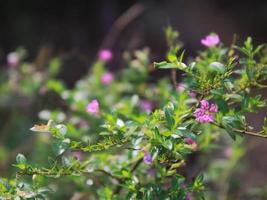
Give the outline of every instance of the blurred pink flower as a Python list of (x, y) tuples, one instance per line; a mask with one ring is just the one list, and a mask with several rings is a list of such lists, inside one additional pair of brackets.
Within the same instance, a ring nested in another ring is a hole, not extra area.
[(212, 34), (208, 35), (204, 38), (201, 40), (201, 44), (202, 44), (207, 47), (213, 47), (220, 43), (220, 40), (218, 35), (216, 34)]
[(84, 156), (83, 152), (79, 151), (73, 151), (72, 153), (72, 157), (73, 155), (77, 160), (82, 161), (84, 157)]
[(213, 103), (210, 107), (209, 111), (213, 113), (216, 113), (218, 110), (217, 106), (214, 104)]
[(14, 52), (12, 52), (8, 54), (7, 57), (7, 62), (10, 67), (17, 67), (20, 61), (20, 57), (18, 53)]
[(113, 81), (114, 77), (112, 73), (111, 72), (107, 72), (103, 74), (101, 78), (101, 80), (102, 84), (107, 85), (111, 82)]
[(194, 98), (198, 95), (197, 94), (193, 92), (189, 92), (189, 96), (193, 98)]
[(163, 184), (162, 189), (166, 191), (167, 190), (171, 187), (171, 182), (172, 181), (168, 180)]
[(185, 199), (186, 200), (191, 200), (191, 196), (190, 193), (187, 193)]
[(46, 86), (42, 86), (41, 88), (40, 86), (39, 93), (40, 95), (44, 95), (48, 92), (48, 88)]
[(78, 125), (80, 129), (81, 128), (87, 129), (89, 126), (88, 122), (86, 120), (82, 119), (81, 119)]
[(223, 152), (224, 156), (228, 158), (231, 157), (231, 156), (233, 152), (231, 147), (226, 147), (228, 148), (225, 148)]
[(112, 52), (108, 49), (103, 49), (99, 51), (98, 56), (100, 60), (105, 61), (110, 61), (111, 60), (113, 56)]
[(149, 168), (147, 171), (147, 175), (151, 177), (152, 178), (154, 178), (156, 175), (156, 169), (154, 168)]
[(186, 144), (190, 145), (193, 151), (197, 151), (197, 145), (196, 141), (191, 138), (185, 138), (184, 140)]
[(186, 85), (182, 83), (180, 83), (176, 86), (176, 90), (177, 92), (181, 92), (185, 91), (186, 87)]
[(209, 107), (209, 102), (206, 100), (202, 100), (200, 101), (201, 107), (201, 108), (207, 110)]
[(140, 103), (140, 107), (142, 111), (147, 112), (151, 112), (153, 108), (153, 103), (151, 101), (145, 100), (141, 100)]
[(214, 121), (214, 118), (213, 113), (216, 113), (218, 110), (216, 105), (214, 104), (213, 103), (210, 107), (209, 104), (210, 103), (206, 100), (201, 100), (200, 103), (201, 107), (196, 109), (194, 113), (194, 117), (195, 116), (197, 121), (201, 123), (209, 123)]
[(86, 111), (93, 114), (97, 114), (99, 111), (99, 104), (97, 100), (95, 99), (91, 101), (86, 107)]

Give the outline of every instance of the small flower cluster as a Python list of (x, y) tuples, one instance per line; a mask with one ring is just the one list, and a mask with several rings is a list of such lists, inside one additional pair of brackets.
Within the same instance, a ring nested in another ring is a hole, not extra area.
[(218, 110), (216, 105), (214, 104), (209, 105), (209, 102), (206, 100), (201, 100), (200, 103), (200, 108), (197, 108), (194, 113), (194, 117), (195, 116), (197, 121), (201, 123), (209, 123), (214, 121), (214, 115), (212, 115), (218, 111)]

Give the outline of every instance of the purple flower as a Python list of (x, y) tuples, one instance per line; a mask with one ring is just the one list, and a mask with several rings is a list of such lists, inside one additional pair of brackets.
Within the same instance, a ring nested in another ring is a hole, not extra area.
[(152, 157), (148, 152), (144, 152), (144, 156), (143, 159), (144, 163), (148, 165), (152, 164), (152, 160), (153, 162)]
[(14, 52), (12, 52), (8, 54), (7, 57), (7, 62), (10, 67), (17, 67), (20, 61), (20, 57), (18, 53)]
[(100, 60), (105, 61), (110, 61), (111, 60), (113, 56), (112, 52), (108, 49), (103, 49), (99, 51), (98, 56)]
[(151, 112), (153, 108), (153, 103), (147, 100), (141, 100), (140, 105), (140, 109), (141, 107), (142, 111), (147, 112)]
[(86, 107), (86, 111), (93, 114), (97, 114), (99, 111), (99, 104), (97, 100), (92, 100)]
[(112, 82), (114, 77), (112, 73), (111, 72), (107, 72), (103, 74), (101, 78), (101, 80), (102, 84), (107, 85)]
[(216, 105), (214, 104), (213, 104), (210, 106), (208, 101), (206, 100), (201, 100), (200, 103), (200, 108), (197, 108), (194, 113), (194, 117), (195, 116), (197, 121), (201, 123), (209, 123), (214, 121), (214, 118), (213, 113), (216, 113), (218, 110)]
[(193, 151), (197, 151), (197, 145), (196, 141), (191, 138), (185, 138), (184, 140), (186, 144), (190, 145)]
[(218, 35), (216, 34), (212, 34), (208, 35), (204, 38), (201, 40), (201, 44), (202, 44), (207, 47), (213, 47), (217, 45), (218, 43), (219, 45), (220, 40)]

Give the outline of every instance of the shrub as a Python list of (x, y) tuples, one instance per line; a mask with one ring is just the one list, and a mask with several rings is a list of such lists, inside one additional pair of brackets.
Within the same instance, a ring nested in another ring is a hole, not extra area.
[[(40, 119), (48, 122), (44, 125), (35, 125), (30, 129), (38, 140), (31, 155), (18, 154), (14, 165), (17, 169), (15, 178), (7, 179), (2, 178), (0, 182), (1, 197), (5, 199), (40, 199), (51, 198), (65, 199), (71, 196), (76, 199), (204, 199), (209, 197), (218, 198), (207, 185), (212, 182), (220, 179), (227, 182), (237, 163), (244, 153), (242, 139), (245, 135), (249, 135), (263, 138), (267, 137), (267, 119), (260, 131), (255, 131), (246, 120), (246, 113), (255, 112), (266, 105), (264, 99), (252, 91), (266, 87), (263, 83), (267, 78), (266, 53), (263, 45), (253, 47), (251, 38), (247, 38), (243, 46), (239, 47), (234, 44), (226, 48), (216, 34), (212, 34), (200, 41), (206, 48), (199, 52), (197, 57), (186, 62), (184, 60), (185, 51), (182, 51), (182, 44), (178, 40), (178, 34), (169, 27), (166, 31), (167, 42), (169, 47), (165, 61), (154, 63), (156, 70), (171, 70), (171, 82), (166, 76), (155, 80), (150, 75), (151, 66), (148, 49), (137, 51), (133, 54), (125, 53), (124, 57), (126, 65), (123, 70), (113, 73), (105, 67), (112, 58), (112, 53), (105, 48), (104, 52), (108, 59), (103, 59), (103, 52), (88, 74), (71, 89), (66, 88), (62, 81), (55, 79), (60, 61), (54, 60), (48, 71), (42, 72), (48, 75), (34, 87), (32, 83), (26, 86), (18, 84), (17, 87), (31, 97), (32, 91), (46, 90), (56, 96), (60, 104), (52, 111), (45, 108), (39, 114)], [(224, 153), (230, 162), (213, 163), (206, 171), (195, 172), (192, 168), (192, 164), (201, 166), (200, 161), (192, 158), (203, 158), (207, 153), (218, 149), (218, 140), (225, 144), (227, 132), (235, 142), (233, 148), (227, 147)], [(177, 83), (176, 72), (182, 72), (182, 81)], [(21, 73), (29, 68), (22, 64)], [(30, 81), (22, 78), (17, 83)], [(31, 78), (36, 79), (35, 73)]]

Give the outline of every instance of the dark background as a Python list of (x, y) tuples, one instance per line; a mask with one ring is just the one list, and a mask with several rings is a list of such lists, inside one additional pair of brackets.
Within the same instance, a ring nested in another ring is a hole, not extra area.
[(144, 6), (144, 10), (120, 32), (114, 43), (111, 47), (118, 56), (123, 49), (133, 49), (142, 47), (147, 45), (151, 47), (153, 55), (162, 56), (165, 49), (164, 39), (162, 30), (164, 26), (170, 24), (180, 31), (182, 40), (189, 55), (195, 55), (191, 52), (201, 47), (200, 42), (201, 38), (212, 31), (217, 32), (224, 43), (230, 43), (235, 32), (241, 40), (247, 36), (252, 36), (256, 43), (266, 42), (267, 36), (266, 32), (267, 18), (267, 1), (263, 0), (246, 1), (238, 0), (186, 0), (144, 1), (108, 0), (69, 0), (65, 1), (45, 0), (29, 0), (25, 1), (17, 0), (0, 0), (0, 49), (1, 61), (4, 62), (4, 55), (13, 50), (20, 45), (26, 48), (29, 52), (29, 59), (34, 59), (37, 55), (41, 47), (46, 46), (51, 47), (53, 55), (74, 52), (84, 54), (88, 59), (93, 59), (112, 25), (117, 18), (122, 15), (125, 11), (138, 2)]
[[(163, 59), (166, 48), (163, 28), (169, 24), (179, 31), (186, 50), (186, 56), (194, 56), (196, 51), (203, 48), (200, 43), (201, 38), (213, 31), (218, 33), (223, 43), (230, 44), (235, 33), (238, 35), (238, 42), (242, 41), (248, 36), (252, 36), (256, 44), (267, 42), (267, 0), (246, 1), (242, 0), (174, 0), (150, 1), (100, 0), (96, 1), (84, 0), (61, 1), (51, 0), (0, 0), (0, 63), (5, 63), (6, 54), (21, 45), (28, 50), (28, 60), (38, 62), (44, 58), (59, 56), (63, 58), (64, 63), (62, 77), (70, 86), (83, 75), (96, 57), (99, 48), (111, 48), (115, 55), (115, 59), (108, 66), (115, 69), (124, 65), (119, 60), (122, 51), (140, 48), (147, 46), (151, 47), (152, 61)], [(247, 142), (248, 150), (247, 157), (250, 164), (249, 173), (239, 178), (244, 179), (243, 191), (250, 187), (266, 183), (267, 177), (267, 161), (266, 154), (267, 150), (265, 141), (254, 138), (248, 138)], [(143, 8), (134, 20), (129, 21), (122, 30), (118, 30), (115, 38), (110, 30), (116, 20), (136, 3)], [(263, 111), (259, 114), (251, 116), (252, 124), (259, 126), (267, 110)], [(105, 42), (111, 38), (113, 42)]]

